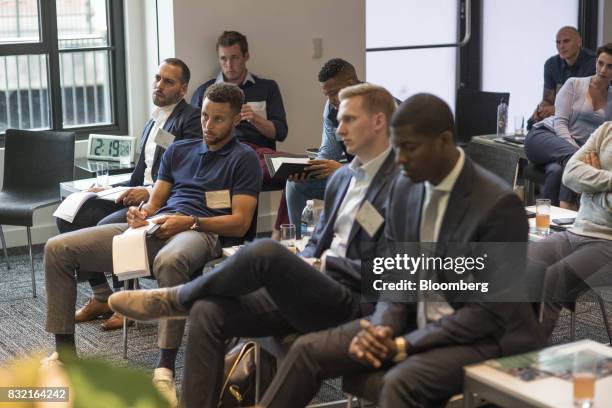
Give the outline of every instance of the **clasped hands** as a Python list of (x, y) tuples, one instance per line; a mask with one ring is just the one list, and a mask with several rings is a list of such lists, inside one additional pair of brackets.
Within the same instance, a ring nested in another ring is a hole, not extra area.
[(393, 360), (398, 352), (391, 327), (381, 325), (375, 326), (363, 318), (360, 322), (361, 329), (352, 340), (349, 347), (349, 354), (351, 358), (367, 366), (371, 366), (378, 369), (385, 362)]

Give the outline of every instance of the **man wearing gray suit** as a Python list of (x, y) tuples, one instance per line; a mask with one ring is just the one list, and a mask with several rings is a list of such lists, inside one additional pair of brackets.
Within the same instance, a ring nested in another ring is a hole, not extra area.
[[(350, 374), (363, 374), (363, 387), (373, 387), (378, 393), (378, 404), (381, 408), (443, 406), (448, 398), (462, 390), (464, 365), (544, 346), (547, 336), (539, 329), (534, 307), (527, 303), (489, 303), (473, 302), (455, 303), (447, 297), (440, 302), (378, 302), (373, 316), (366, 320), (356, 320), (335, 328), (302, 336), (293, 345), (261, 402), (262, 407), (303, 407), (313, 398), (324, 379)], [(418, 94), (402, 103), (392, 118), (391, 133), (397, 161), (404, 170), (391, 187), (385, 225), (385, 240), (390, 248), (395, 243), (436, 243), (436, 255), (444, 256), (448, 245), (478, 242), (523, 242), (527, 240), (528, 225), (521, 202), (503, 181), (472, 162), (454, 142), (454, 126), (452, 114), (447, 104), (433, 95)]]
[(373, 258), (375, 245), (384, 229), (385, 205), (389, 188), (398, 172), (389, 142), (389, 120), (396, 107), (394, 98), (383, 87), (367, 84), (359, 84), (342, 90), (340, 94), (339, 123), (338, 132), (350, 154), (356, 155), (350, 165), (338, 169), (329, 180), (325, 193), (325, 208), (315, 232), (302, 253), (297, 256), (273, 240), (260, 240), (247, 246), (212, 271), (189, 283), (170, 290), (130, 291), (114, 294), (109, 300), (110, 307), (135, 319), (144, 320), (189, 314), (190, 324), (182, 396), (183, 406), (216, 407), (221, 387), (226, 340), (233, 337), (257, 337), (303, 333), (329, 328), (370, 313), (360, 300), (361, 277), (359, 261)]

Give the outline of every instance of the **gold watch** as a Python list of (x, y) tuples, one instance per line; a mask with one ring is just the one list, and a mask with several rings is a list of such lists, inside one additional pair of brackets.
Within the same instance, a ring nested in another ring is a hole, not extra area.
[(393, 362), (398, 363), (405, 360), (407, 357), (407, 351), (406, 342), (405, 338), (400, 336), (401, 337), (396, 337), (394, 340), (397, 350), (397, 354), (393, 357)]

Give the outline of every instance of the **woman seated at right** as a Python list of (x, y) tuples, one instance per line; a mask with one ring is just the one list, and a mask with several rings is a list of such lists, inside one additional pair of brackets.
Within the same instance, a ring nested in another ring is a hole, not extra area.
[(543, 193), (544, 197), (550, 199), (553, 205), (571, 209), (576, 209), (576, 193), (562, 184), (561, 179), (566, 164), (573, 154), (583, 145), (594, 130), (604, 122), (612, 120), (612, 42), (597, 48), (596, 74), (590, 77), (580, 78), (569, 78), (559, 91), (555, 101), (555, 115), (536, 123), (526, 136), (525, 143), (525, 150), (528, 160), (534, 164), (544, 166), (546, 177)]

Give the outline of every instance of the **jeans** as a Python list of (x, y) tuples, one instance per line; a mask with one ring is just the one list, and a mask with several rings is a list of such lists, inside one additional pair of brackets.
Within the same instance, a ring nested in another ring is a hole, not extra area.
[(578, 148), (565, 140), (559, 137), (552, 131), (546, 128), (533, 128), (527, 135), (525, 141), (525, 152), (530, 162), (539, 165), (544, 165), (546, 175), (544, 189), (543, 193), (545, 198), (550, 199), (552, 205), (558, 206), (560, 201), (574, 203), (576, 199), (576, 193), (561, 183), (564, 168), (568, 161)]

